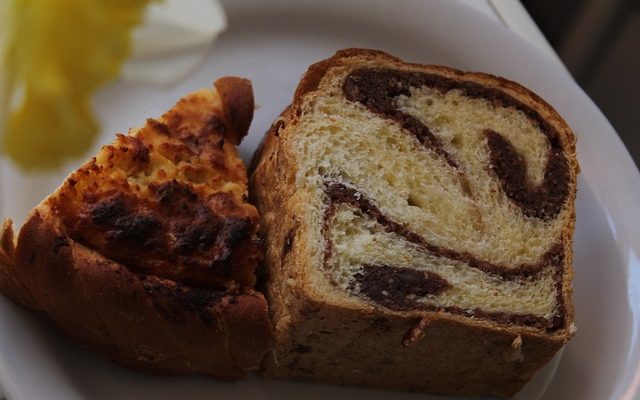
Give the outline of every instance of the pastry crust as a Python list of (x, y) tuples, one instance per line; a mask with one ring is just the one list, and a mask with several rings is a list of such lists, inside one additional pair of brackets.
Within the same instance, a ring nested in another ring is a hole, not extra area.
[[(574, 335), (573, 309), (571, 301), (572, 259), (572, 238), (575, 221), (575, 196), (578, 167), (575, 151), (575, 136), (555, 110), (532, 92), (513, 82), (487, 74), (462, 72), (449, 68), (406, 63), (381, 51), (346, 48), (332, 57), (311, 66), (301, 80), (292, 102), (267, 133), (253, 161), (250, 189), (261, 215), (262, 225), (266, 232), (266, 263), (269, 275), (266, 293), (276, 333), (274, 349), (266, 356), (262, 369), (263, 376), (284, 379), (296, 379), (392, 389), (424, 391), (440, 394), (510, 396), (522, 388), (532, 377)], [(317, 87), (329, 71), (348, 66), (351, 58), (366, 60), (376, 67), (416, 70), (476, 83), (503, 91), (534, 109), (558, 131), (562, 149), (566, 155), (570, 175), (567, 201), (570, 206), (570, 217), (561, 234), (564, 254), (560, 295), (565, 308), (564, 320), (559, 328), (551, 331), (443, 312), (417, 309), (399, 311), (350, 301), (333, 293), (319, 292), (317, 283), (310, 280), (307, 271), (322, 268), (310, 254), (311, 245), (307, 241), (313, 229), (302, 216), (307, 206), (296, 195), (296, 175), (300, 167), (295, 160), (293, 140), (298, 125), (307, 110), (302, 107), (325, 94)]]
[[(257, 369), (272, 339), (272, 329), (264, 296), (253, 288), (255, 281), (254, 269), (261, 258), (260, 241), (257, 237), (258, 217), (255, 208), (246, 202), (246, 172), (234, 146), (246, 135), (253, 113), (253, 98), (250, 81), (227, 76), (215, 82), (218, 92), (202, 90), (185, 97), (159, 120), (149, 120), (146, 126), (118, 139), (68, 178), (62, 186), (33, 210), (15, 242), (10, 221), (5, 221), (1, 235), (0, 260), (0, 290), (12, 300), (45, 313), (67, 334), (112, 360), (141, 371), (164, 374), (202, 374), (225, 380), (238, 380)], [(128, 200), (116, 207), (106, 197), (115, 193)], [(169, 188), (153, 198), (153, 188), (162, 181)], [(183, 153), (197, 158), (183, 161)], [(186, 229), (180, 222), (187, 219)]]
[(269, 342), (270, 323), (267, 317), (267, 306), (262, 294), (248, 288), (232, 292), (217, 292), (186, 286), (167, 279), (133, 273), (126, 267), (103, 256), (72, 240), (57, 227), (53, 215), (44, 208), (37, 208), (19, 233), (15, 258), (19, 278), (30, 291), (36, 304), (52, 318), (59, 327), (72, 337), (119, 363), (142, 371), (167, 374), (203, 374), (226, 380), (242, 379), (248, 371), (256, 369)]

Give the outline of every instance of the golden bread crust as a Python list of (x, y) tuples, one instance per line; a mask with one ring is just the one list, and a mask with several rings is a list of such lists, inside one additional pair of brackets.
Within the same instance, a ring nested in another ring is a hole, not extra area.
[(5, 220), (0, 231), (0, 292), (15, 302), (30, 308), (38, 309), (31, 293), (18, 278), (15, 269), (15, 242), (13, 229), (11, 220)]

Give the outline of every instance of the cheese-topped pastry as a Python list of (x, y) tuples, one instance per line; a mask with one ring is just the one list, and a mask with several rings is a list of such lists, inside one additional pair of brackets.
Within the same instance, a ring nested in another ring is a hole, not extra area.
[(62, 330), (106, 356), (125, 365), (150, 372), (204, 374), (223, 379), (241, 379), (248, 371), (257, 369), (271, 339), (271, 330), (265, 298), (253, 288), (256, 282), (255, 268), (262, 259), (261, 239), (257, 236), (259, 218), (255, 207), (247, 203), (247, 173), (235, 147), (246, 134), (253, 115), (253, 95), (250, 81), (228, 77), (215, 81), (215, 90), (200, 90), (186, 96), (160, 118), (148, 120), (143, 127), (122, 135), (68, 177), (60, 187), (33, 210), (15, 242), (9, 221), (3, 227), (0, 255), (0, 290), (10, 298), (48, 314)]

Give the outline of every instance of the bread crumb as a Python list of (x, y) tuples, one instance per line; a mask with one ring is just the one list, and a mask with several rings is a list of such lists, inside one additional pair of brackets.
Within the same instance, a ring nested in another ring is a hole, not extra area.
[(431, 322), (433, 318), (429, 316), (425, 316), (412, 328), (407, 332), (403, 338), (403, 343), (402, 341), (404, 347), (408, 347), (414, 345), (424, 337), (424, 333), (426, 329)]
[(522, 345), (522, 339), (521, 335), (518, 335), (513, 341), (511, 345), (512, 348), (518, 350), (516, 349), (520, 349)]

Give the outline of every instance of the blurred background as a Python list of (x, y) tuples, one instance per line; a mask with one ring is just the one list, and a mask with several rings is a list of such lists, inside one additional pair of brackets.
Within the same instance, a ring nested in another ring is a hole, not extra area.
[(523, 4), (577, 81), (604, 113), (622, 138), (638, 166), (640, 166), (640, 0), (522, 0)]

